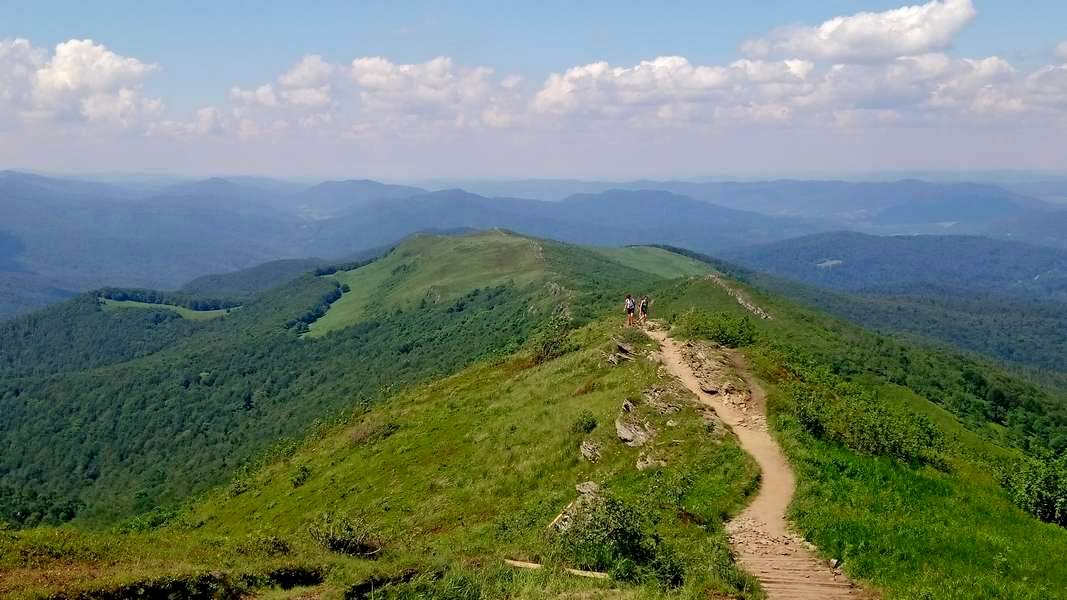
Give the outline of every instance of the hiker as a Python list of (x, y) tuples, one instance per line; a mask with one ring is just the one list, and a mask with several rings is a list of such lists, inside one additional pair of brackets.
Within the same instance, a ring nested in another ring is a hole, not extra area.
[(643, 296), (639, 303), (640, 317), (640, 322), (643, 326), (647, 322), (649, 305), (650, 303), (648, 296)]
[(629, 327), (634, 326), (635, 322), (634, 318), (635, 306), (635, 302), (632, 296), (628, 292), (625, 296), (625, 306), (627, 317), (626, 325)]

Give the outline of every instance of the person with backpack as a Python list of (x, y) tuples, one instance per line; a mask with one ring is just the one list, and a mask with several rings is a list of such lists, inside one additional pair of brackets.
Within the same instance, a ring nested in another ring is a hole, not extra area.
[(643, 326), (647, 321), (650, 302), (649, 298), (647, 296), (643, 296), (639, 303), (640, 317), (640, 322)]
[(634, 326), (635, 322), (634, 314), (636, 306), (633, 297), (628, 293), (626, 293), (624, 303), (627, 317), (626, 326)]

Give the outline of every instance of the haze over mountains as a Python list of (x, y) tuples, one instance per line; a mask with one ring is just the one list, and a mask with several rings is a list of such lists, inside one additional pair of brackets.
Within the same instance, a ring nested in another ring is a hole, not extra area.
[(308, 186), (259, 178), (210, 179), (161, 185), (155, 189), (39, 176), (9, 171), (0, 173), (0, 317), (9, 317), (60, 300), (78, 291), (104, 286), (175, 288), (198, 276), (242, 269), (271, 260), (303, 258), (336, 259), (393, 243), (414, 232), (430, 229), (501, 228), (576, 243), (610, 245), (660, 243), (715, 254), (815, 233), (845, 229), (880, 234), (965, 233), (1067, 247), (1058, 225), (1067, 222), (1067, 209), (993, 185), (910, 181), (861, 183), (830, 181), (711, 182), (647, 181), (612, 183), (561, 181), (470, 182), (482, 194), (456, 189), (434, 191), (367, 180), (330, 181)]

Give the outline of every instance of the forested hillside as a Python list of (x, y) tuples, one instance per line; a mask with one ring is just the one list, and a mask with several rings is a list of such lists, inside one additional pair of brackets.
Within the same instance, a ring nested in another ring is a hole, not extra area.
[[(628, 282), (640, 284), (658, 276), (622, 265), (592, 251), (497, 233), (453, 238), (420, 236), (366, 267), (384, 275), (363, 283), (357, 269), (344, 287), (333, 277), (301, 276), (219, 319), (194, 325), (165, 310), (102, 312), (89, 297), (7, 325), (7, 339), (27, 339), (4, 361), (9, 375), (0, 379), (3, 432), (0, 457), (5, 486), (30, 489), (59, 499), (83, 503), (85, 519), (105, 520), (173, 502), (214, 485), (238, 466), (284, 438), (300, 436), (316, 420), (369, 405), (405, 386), (445, 375), (475, 361), (518, 348), (577, 293), (587, 289), (599, 294)], [(523, 240), (523, 262), (505, 262), (490, 276), (471, 269), (461, 285), (452, 285), (435, 271), (441, 266), (464, 269), (465, 246), (493, 240)], [(397, 288), (405, 288), (405, 302), (370, 302), (340, 329), (318, 339), (302, 339), (303, 326), (330, 312), (330, 304), (356, 293), (383, 300)], [(25, 525), (40, 517), (8, 506), (4, 519)], [(134, 333), (140, 322), (152, 325)], [(449, 256), (458, 263), (437, 262)]]

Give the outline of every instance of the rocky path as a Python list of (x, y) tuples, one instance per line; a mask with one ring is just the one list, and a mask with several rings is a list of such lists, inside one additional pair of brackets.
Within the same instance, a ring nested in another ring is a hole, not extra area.
[[(661, 344), (661, 354), (664, 366), (704, 403), (713, 408), (721, 420), (731, 427), (744, 450), (754, 457), (761, 470), (761, 487), (755, 499), (741, 514), (727, 524), (731, 545), (740, 564), (758, 578), (769, 599), (791, 599), (798, 600), (871, 598), (846, 578), (839, 569), (833, 568), (813, 552), (813, 547), (787, 528), (786, 513), (795, 489), (795, 478), (786, 458), (766, 428), (766, 398), (764, 392), (750, 374), (740, 355), (717, 349), (713, 350), (679, 343), (659, 329), (648, 333)], [(741, 374), (742, 381), (737, 379), (735, 372)]]

